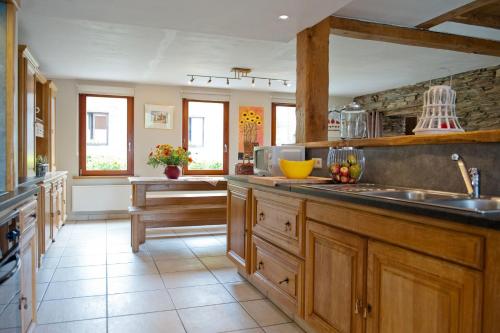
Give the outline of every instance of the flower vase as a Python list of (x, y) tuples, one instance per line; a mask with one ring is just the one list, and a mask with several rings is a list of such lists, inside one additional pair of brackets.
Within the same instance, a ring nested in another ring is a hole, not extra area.
[(165, 167), (164, 175), (165, 174), (167, 178), (172, 179), (178, 179), (181, 173), (179, 166), (175, 165), (169, 165)]

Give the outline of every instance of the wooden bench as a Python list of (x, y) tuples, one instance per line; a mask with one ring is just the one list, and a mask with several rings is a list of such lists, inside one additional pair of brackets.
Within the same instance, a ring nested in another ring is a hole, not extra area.
[(146, 241), (146, 228), (154, 228), (211, 225), (226, 224), (226, 213), (227, 181), (221, 177), (183, 177), (177, 180), (170, 180), (166, 178), (138, 177), (130, 177), (129, 180), (132, 185), (132, 206), (128, 208), (131, 216), (131, 243), (133, 252), (138, 252), (140, 244)]

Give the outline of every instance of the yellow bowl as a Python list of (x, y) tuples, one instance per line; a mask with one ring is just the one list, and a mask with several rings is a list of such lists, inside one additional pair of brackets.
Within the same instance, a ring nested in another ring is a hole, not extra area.
[(287, 178), (292, 179), (303, 179), (308, 177), (312, 171), (314, 166), (314, 160), (299, 161), (280, 160), (280, 168), (283, 173)]

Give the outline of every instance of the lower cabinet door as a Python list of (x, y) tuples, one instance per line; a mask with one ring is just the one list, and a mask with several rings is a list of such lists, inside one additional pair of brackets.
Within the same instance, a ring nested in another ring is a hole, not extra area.
[(251, 211), (250, 207), (251, 203), (250, 199), (251, 189), (232, 185), (228, 185), (227, 208), (227, 223), (228, 229), (227, 252), (228, 256), (243, 270), (248, 274), (249, 272), (249, 267), (248, 263), (250, 252), (250, 239), (248, 239), (250, 224), (250, 217)]
[(365, 275), (365, 255), (367, 243), (366, 239), (351, 233), (308, 220), (306, 226), (306, 264), (305, 287), (305, 318), (307, 323), (315, 328), (317, 332), (326, 333), (336, 332), (334, 333), (363, 332), (363, 314)]
[(473, 333), (481, 331), (482, 273), (467, 268), (423, 255), (397, 247), (378, 242), (370, 241), (368, 247), (368, 265), (367, 288), (368, 303), (367, 314), (367, 333), (396, 333), (405, 332), (418, 333)]
[(19, 307), (21, 316), (22, 332), (25, 333), (29, 330), (31, 325), (34, 325), (36, 314), (36, 284), (34, 279), (36, 270), (35, 263), (36, 250), (35, 227), (33, 226), (21, 235), (21, 293), (19, 303)]

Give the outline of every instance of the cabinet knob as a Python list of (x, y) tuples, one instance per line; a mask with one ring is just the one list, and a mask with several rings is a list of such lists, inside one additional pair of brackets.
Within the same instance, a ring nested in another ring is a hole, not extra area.
[(263, 221), (265, 218), (265, 214), (262, 212), (260, 212), (259, 217), (259, 221)]
[(285, 224), (285, 231), (291, 231), (291, 224), (288, 220)]
[(364, 307), (363, 312), (363, 318), (367, 318), (368, 316), (371, 312), (371, 305), (369, 304), (368, 303), (366, 307)]
[(23, 297), (20, 298), (19, 306), (18, 307), (20, 311), (23, 308), (25, 310), (29, 309), (28, 308), (27, 298), (23, 296)]
[(36, 218), (37, 214), (36, 216), (36, 213), (33, 213), (29, 215), (31, 216), (29, 217)]
[(290, 283), (289, 282), (289, 278), (287, 277), (283, 280), (278, 282), (280, 285), (285, 283), (286, 284)]
[(263, 269), (264, 265), (264, 264), (261, 260), (258, 264), (258, 270), (259, 270)]

